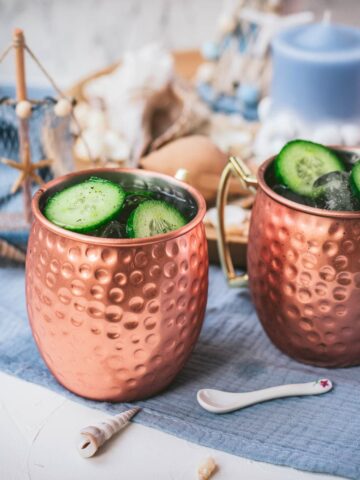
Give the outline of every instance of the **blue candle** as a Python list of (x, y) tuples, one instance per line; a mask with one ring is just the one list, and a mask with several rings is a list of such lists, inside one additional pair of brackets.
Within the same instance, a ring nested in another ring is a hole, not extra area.
[(285, 31), (279, 34), (272, 43), (273, 75), (271, 94), (274, 112), (285, 110), (293, 112), (301, 118), (311, 121), (360, 121), (360, 29), (323, 22), (324, 23), (303, 25)]

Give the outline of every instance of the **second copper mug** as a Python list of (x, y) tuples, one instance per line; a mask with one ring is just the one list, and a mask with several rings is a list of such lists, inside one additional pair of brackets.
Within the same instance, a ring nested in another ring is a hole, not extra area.
[[(360, 212), (345, 212), (321, 210), (290, 201), (274, 192), (266, 182), (266, 174), (274, 158), (267, 160), (259, 169), (257, 178), (253, 177), (244, 162), (232, 156), (223, 173), (218, 194), (219, 227), (218, 232), (219, 251), (224, 271), (231, 286), (240, 286), (248, 281), (254, 305), (264, 329), (272, 341), (280, 350), (299, 361), (322, 367), (342, 367), (360, 364)], [(231, 175), (235, 175), (252, 190), (257, 189), (255, 203), (252, 211), (248, 245), (247, 260), (248, 276), (236, 276), (225, 237), (224, 214), (228, 182)]]
[[(149, 396), (165, 388), (184, 366), (199, 336), (205, 312), (208, 283), (208, 261), (206, 237), (202, 221), (205, 213), (205, 201), (195, 189), (170, 177), (140, 170), (98, 169), (74, 173), (54, 180), (44, 186), (35, 194), (32, 205), (34, 216), (28, 247), (26, 266), (26, 288), (28, 313), (34, 338), (45, 362), (59, 382), (76, 394), (98, 400), (129, 401)], [(48, 197), (62, 188), (90, 177), (92, 174), (115, 181), (119, 180), (131, 189), (143, 188), (158, 189), (176, 197), (187, 209), (190, 205), (197, 212), (192, 220), (180, 229), (164, 234), (142, 239), (119, 239), (88, 236), (65, 230), (49, 222), (41, 212)]]

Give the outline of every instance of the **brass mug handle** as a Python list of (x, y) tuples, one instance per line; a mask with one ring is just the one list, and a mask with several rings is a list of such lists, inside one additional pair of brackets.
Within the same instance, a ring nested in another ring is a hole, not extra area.
[(250, 191), (254, 192), (258, 184), (257, 180), (244, 162), (239, 157), (231, 156), (228, 162), (222, 173), (217, 194), (217, 206), (218, 222), (217, 229), (218, 249), (221, 265), (230, 287), (240, 287), (246, 285), (248, 280), (247, 274), (237, 275), (235, 272), (231, 256), (229, 245), (226, 240), (225, 221), (225, 208), (228, 196), (229, 182), (231, 175), (238, 177)]

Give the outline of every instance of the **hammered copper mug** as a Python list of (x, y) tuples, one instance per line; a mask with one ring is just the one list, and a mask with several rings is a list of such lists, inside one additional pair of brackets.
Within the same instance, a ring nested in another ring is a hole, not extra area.
[[(265, 162), (260, 168), (256, 179), (241, 160), (232, 156), (224, 170), (218, 193), (218, 212), (219, 216), (218, 245), (223, 268), (230, 286), (244, 285), (248, 280), (253, 302), (264, 330), (272, 341), (280, 350), (299, 361), (322, 367), (342, 367), (360, 364), (360, 212), (345, 212), (321, 210), (290, 201), (274, 192), (265, 181), (273, 158)], [(225, 237), (224, 216), (228, 182), (231, 175), (235, 175), (251, 189), (257, 188), (255, 203), (252, 211), (248, 245), (247, 260), (248, 276), (236, 276)]]
[[(32, 204), (34, 218), (29, 241), (26, 266), (26, 288), (28, 313), (34, 338), (45, 363), (60, 383), (76, 394), (96, 400), (129, 401), (150, 396), (165, 388), (182, 369), (198, 338), (203, 321), (207, 297), (208, 279), (208, 261), (206, 237), (202, 221), (206, 210), (204, 199), (195, 189), (170, 177), (140, 170), (95, 169), (71, 174), (49, 182), (35, 194)], [(184, 208), (194, 207), (196, 214), (190, 222), (178, 230), (145, 239), (117, 239), (88, 236), (64, 230), (49, 222), (42, 214), (42, 209), (48, 197), (63, 187), (86, 179), (93, 175), (127, 183), (133, 188), (142, 187), (164, 190), (184, 203)]]

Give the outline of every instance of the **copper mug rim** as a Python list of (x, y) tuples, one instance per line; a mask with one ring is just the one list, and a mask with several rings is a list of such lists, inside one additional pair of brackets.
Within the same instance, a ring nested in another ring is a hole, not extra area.
[[(258, 170), (257, 174), (258, 186), (270, 197), (278, 203), (282, 204), (292, 209), (307, 213), (313, 215), (324, 217), (352, 219), (360, 219), (360, 211), (351, 211), (329, 210), (322, 209), (304, 205), (288, 199), (276, 193), (266, 182), (265, 177), (265, 173), (270, 164), (272, 163), (276, 156), (276, 154), (262, 163)], [(352, 148), (337, 147), (335, 148), (346, 150), (353, 150)]]
[[(206, 204), (204, 198), (195, 188), (188, 184), (170, 176), (161, 173), (145, 170), (133, 168), (101, 168), (96, 168), (81, 170), (77, 172), (73, 172), (56, 178), (42, 185), (34, 195), (32, 201), (32, 211), (36, 219), (49, 230), (63, 237), (91, 244), (107, 246), (140, 246), (170, 240), (178, 237), (191, 230), (199, 224), (204, 218), (206, 211)], [(159, 178), (164, 180), (170, 184), (176, 185), (186, 190), (193, 197), (197, 204), (198, 210), (196, 215), (192, 220), (182, 227), (178, 229), (164, 234), (138, 239), (137, 238), (131, 239), (128, 238), (120, 239), (97, 237), (83, 234), (64, 229), (47, 220), (40, 209), (39, 203), (42, 196), (50, 189), (55, 187), (64, 182), (78, 176), (88, 176), (104, 173), (112, 173), (119, 172), (132, 173), (140, 176), (147, 177)]]

